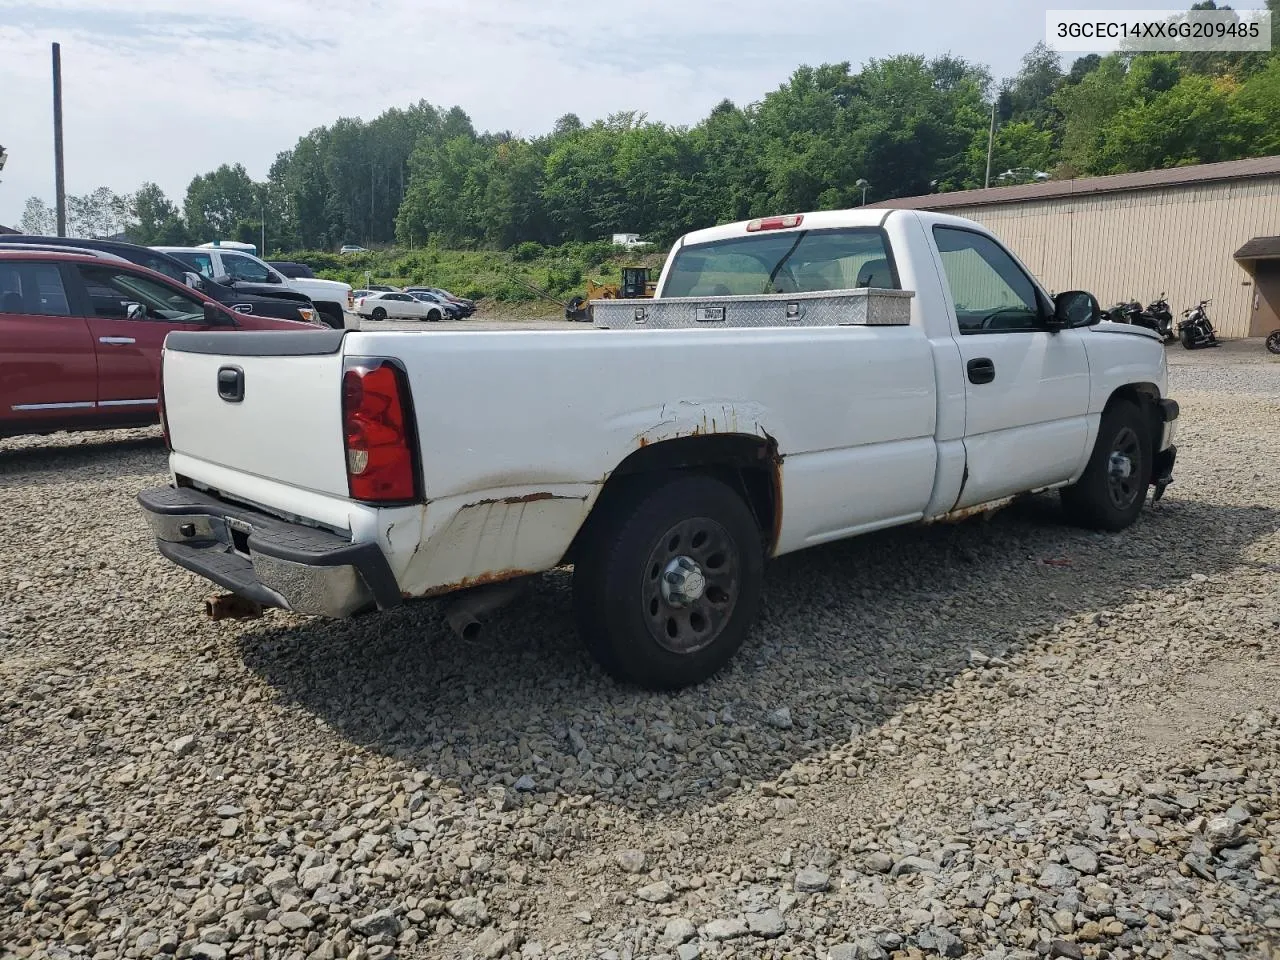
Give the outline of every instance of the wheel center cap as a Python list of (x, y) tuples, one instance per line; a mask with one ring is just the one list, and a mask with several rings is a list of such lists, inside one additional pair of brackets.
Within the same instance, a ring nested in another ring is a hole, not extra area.
[(680, 556), (669, 562), (663, 573), (661, 587), (664, 600), (670, 605), (678, 607), (686, 606), (702, 598), (706, 589), (706, 579), (698, 564), (687, 556)]
[(1109, 471), (1111, 476), (1118, 479), (1126, 479), (1130, 477), (1132, 473), (1132, 463), (1129, 457), (1117, 452), (1111, 454), (1109, 461)]

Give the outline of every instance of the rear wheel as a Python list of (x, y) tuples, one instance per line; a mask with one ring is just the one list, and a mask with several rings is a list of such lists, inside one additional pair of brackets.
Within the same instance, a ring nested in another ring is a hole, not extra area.
[(1138, 405), (1126, 399), (1112, 402), (1102, 415), (1097, 439), (1087, 467), (1077, 483), (1064, 489), (1060, 495), (1070, 522), (1092, 529), (1116, 531), (1126, 528), (1135, 521), (1144, 504), (1152, 470), (1152, 440), (1150, 426)]
[(372, 319), (376, 321), (384, 321), (387, 317), (387, 313), (385, 309), (381, 307), (376, 307), (372, 310), (371, 315)]
[(1266, 339), (1266, 349), (1273, 354), (1280, 354), (1280, 330), (1271, 332)]
[(335, 329), (345, 329), (345, 318), (341, 313), (332, 309), (320, 308), (316, 308), (318, 312), (327, 325)]
[(686, 474), (631, 488), (595, 516), (574, 564), (574, 597), (579, 632), (595, 659), (616, 679), (653, 689), (676, 689), (700, 682), (717, 673), (741, 646), (757, 614), (765, 553), (760, 531), (746, 503), (729, 485), (706, 475)]

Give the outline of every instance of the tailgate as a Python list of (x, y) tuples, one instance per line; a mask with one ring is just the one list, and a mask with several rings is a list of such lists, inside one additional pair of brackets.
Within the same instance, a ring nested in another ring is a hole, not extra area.
[(346, 498), (348, 490), (341, 416), (342, 342), (345, 332), (340, 330), (244, 332), (173, 332), (166, 338), (163, 365), (163, 403), (173, 452), (184, 456), (184, 473), (196, 481), (211, 482), (212, 475), (198, 476), (202, 465), (261, 477), (304, 489)]

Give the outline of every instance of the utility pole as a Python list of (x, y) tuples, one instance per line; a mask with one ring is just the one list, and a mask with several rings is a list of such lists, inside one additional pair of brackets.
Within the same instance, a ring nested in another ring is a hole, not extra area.
[(989, 137), (984, 187), (989, 187), (991, 168), (996, 117), (996, 109), (999, 98), (998, 94), (993, 100), (989, 132)]
[(57, 230), (57, 236), (66, 237), (66, 206), (63, 143), (62, 98), (60, 44), (55, 42), (52, 46), (54, 117), (55, 185), (55, 195)]
[(261, 211), (261, 248), (260, 257), (265, 260), (267, 251), (266, 244), (266, 233), (265, 206), (268, 189), (265, 183), (260, 197)]

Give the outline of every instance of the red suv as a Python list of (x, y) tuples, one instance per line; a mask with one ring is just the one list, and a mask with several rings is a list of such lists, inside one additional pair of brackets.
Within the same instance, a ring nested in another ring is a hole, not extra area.
[(316, 330), (314, 324), (240, 314), (155, 271), (126, 262), (65, 253), (0, 250), (0, 436), (147, 425), (159, 423), (157, 400), (161, 350), (166, 334), (173, 330)]

